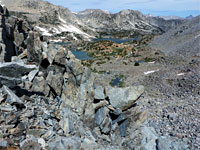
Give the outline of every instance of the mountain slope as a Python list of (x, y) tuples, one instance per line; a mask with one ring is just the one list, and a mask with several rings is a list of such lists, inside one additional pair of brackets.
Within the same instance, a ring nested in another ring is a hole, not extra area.
[[(1, 3), (7, 6), (9, 10), (15, 10), (15, 11), (11, 13), (20, 17), (26, 18), (29, 22), (35, 26), (37, 30), (39, 30), (44, 34), (42, 35), (51, 36), (55, 34), (59, 34), (63, 32), (67, 32), (75, 39), (77, 39), (76, 36), (82, 36), (82, 38), (86, 39), (93, 38), (94, 32), (86, 27), (84, 27), (84, 32), (82, 29), (83, 25), (73, 13), (67, 8), (62, 7), (60, 6), (56, 6), (48, 2), (40, 0), (2, 0)], [(85, 31), (89, 31), (90, 35), (85, 32)]]
[(115, 14), (107, 13), (101, 10), (86, 10), (82, 12), (79, 12), (79, 13), (75, 15), (83, 22), (88, 26), (92, 27), (96, 29), (103, 30), (107, 29), (108, 30), (116, 30), (114, 31), (121, 30), (138, 30), (151, 33), (154, 32), (159, 32), (159, 28), (155, 27), (148, 23), (146, 18), (143, 14), (138, 11), (130, 10), (126, 10), (120, 11), (120, 12)]
[(163, 51), (166, 55), (173, 56), (180, 55), (185, 57), (192, 56), (200, 56), (200, 16), (198, 16), (172, 29), (166, 33), (154, 39), (153, 43), (152, 41), (152, 46), (157, 48)]
[(71, 12), (68, 8), (65, 8), (60, 6), (56, 6), (48, 2), (41, 0), (1, 0), (1, 3), (7, 6), (9, 10), (15, 10), (10, 13), (16, 16), (25, 18), (27, 20), (34, 26), (36, 30), (40, 30), (44, 36), (55, 36), (62, 37), (66, 39), (76, 40), (80, 39), (89, 40), (94, 38), (104, 33), (110, 35), (114, 33), (123, 33), (127, 37), (128, 35), (141, 34), (160, 34), (168, 30), (178, 24), (183, 22), (179, 20), (167, 20), (157, 19), (150, 17), (144, 16), (141, 12), (132, 10), (124, 10), (114, 14), (110, 13), (107, 11), (96, 9), (90, 9), (80, 12), (76, 14)]

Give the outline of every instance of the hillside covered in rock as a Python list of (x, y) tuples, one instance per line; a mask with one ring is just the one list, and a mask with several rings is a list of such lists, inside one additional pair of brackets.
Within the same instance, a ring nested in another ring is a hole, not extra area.
[(122, 37), (128, 37), (136, 36), (139, 34), (160, 34), (167, 31), (176, 25), (181, 24), (184, 20), (177, 19), (173, 19), (169, 20), (159, 19), (159, 20), (155, 17), (149, 17), (142, 14), (141, 12), (132, 10), (124, 10), (118, 13), (113, 14), (100, 10), (96, 9), (92, 10), (87, 10), (77, 13), (73, 13), (68, 9), (60, 6), (56, 6), (48, 2), (41, 0), (1, 0), (1, 4), (5, 5), (10, 10), (13, 15), (24, 18), (35, 27), (38, 31), (42, 32), (43, 35), (47, 36), (53, 40), (58, 40), (58, 38), (62, 37), (62, 40), (69, 41), (83, 40), (88, 41), (94, 38), (108, 34), (112, 37), (112, 34), (118, 34)]
[(47, 149), (52, 150), (56, 149), (61, 150), (71, 149), (76, 150), (80, 149), (103, 150), (141, 149), (148, 150), (183, 150), (188, 148), (187, 143), (178, 138), (173, 138), (165, 135), (161, 136), (156, 133), (154, 127), (145, 126), (147, 119), (151, 120), (147, 112), (139, 101), (144, 97), (145, 89), (143, 85), (135, 85), (124, 87), (114, 87), (101, 85), (94, 81), (98, 76), (88, 68), (82, 65), (80, 60), (76, 59), (70, 50), (61, 46), (53, 44), (49, 44), (49, 41), (36, 31), (26, 20), (10, 15), (6, 7), (0, 5), (1, 19), (1, 35), (0, 39), (1, 45), (0, 62), (0, 149), (43, 150)]

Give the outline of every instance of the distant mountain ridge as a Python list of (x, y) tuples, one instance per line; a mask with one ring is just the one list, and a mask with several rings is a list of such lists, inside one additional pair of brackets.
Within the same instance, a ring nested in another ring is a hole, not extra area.
[(192, 57), (190, 56), (196, 57), (200, 57), (200, 15), (198, 16), (193, 18), (178, 26), (177, 27), (170, 30), (162, 35), (155, 38), (153, 42), (152, 41), (152, 46), (159, 49), (167, 55), (170, 56), (177, 56)]
[(113, 14), (107, 11), (98, 9), (88, 9), (84, 11), (77, 13), (72, 13), (69, 9), (60, 6), (56, 6), (46, 1), (40, 0), (1, 0), (1, 3), (5, 5), (9, 10), (13, 12), (13, 15), (17, 15), (21, 17), (25, 18), (36, 27), (36, 29), (41, 31), (44, 35), (49, 36), (60, 34), (64, 32), (66, 33), (68, 37), (74, 40), (81, 39), (89, 40), (89, 39), (97, 37), (101, 33), (106, 33), (119, 32), (126, 31), (126, 33), (134, 34), (134, 32), (139, 32), (145, 34), (159, 34), (163, 32), (168, 30), (176, 25), (180, 24), (184, 21), (179, 19), (168, 20), (160, 19), (156, 17), (148, 17), (142, 14), (141, 12), (133, 10), (124, 10), (117, 13)]

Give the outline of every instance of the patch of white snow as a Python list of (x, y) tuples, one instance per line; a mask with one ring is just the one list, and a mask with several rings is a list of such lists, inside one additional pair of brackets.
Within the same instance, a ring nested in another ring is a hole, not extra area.
[(186, 74), (184, 73), (181, 73), (177, 74), (177, 76), (182, 76)]
[(47, 29), (37, 26), (34, 27), (42, 32), (42, 35), (48, 36), (52, 36), (51, 32), (50, 34), (49, 31)]
[(145, 75), (151, 74), (160, 70), (158, 69), (156, 70), (155, 70), (144, 72)]
[(58, 15), (59, 20), (64, 23), (66, 23), (66, 21), (59, 16)]

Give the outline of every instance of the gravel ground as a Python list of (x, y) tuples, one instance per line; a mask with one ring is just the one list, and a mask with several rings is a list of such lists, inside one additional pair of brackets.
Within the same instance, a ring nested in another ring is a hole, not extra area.
[[(148, 126), (153, 126), (156, 130), (159, 135), (166, 135), (176, 139), (180, 139), (189, 144), (191, 150), (200, 149), (200, 129), (198, 128), (200, 125), (200, 72), (199, 68), (200, 66), (200, 59), (198, 58), (184, 59), (176, 57), (169, 57), (165, 56), (164, 59), (162, 57), (158, 58), (155, 63), (151, 64), (147, 63), (143, 63), (139, 66), (134, 66), (134, 60), (129, 60), (125, 65), (122, 61), (112, 60), (112, 64), (108, 62), (99, 66), (95, 66), (97, 69), (102, 70), (110, 71), (110, 74), (102, 74), (98, 76), (99, 78), (95, 81), (100, 82), (104, 81), (104, 84), (109, 84), (109, 81), (117, 75), (122, 74), (126, 76), (125, 81), (125, 86), (136, 85), (141, 84), (145, 86), (146, 92), (140, 102), (141, 109), (145, 110), (149, 112), (150, 116), (147, 123)], [(155, 72), (146, 75), (143, 73), (151, 70), (158, 70)]]

